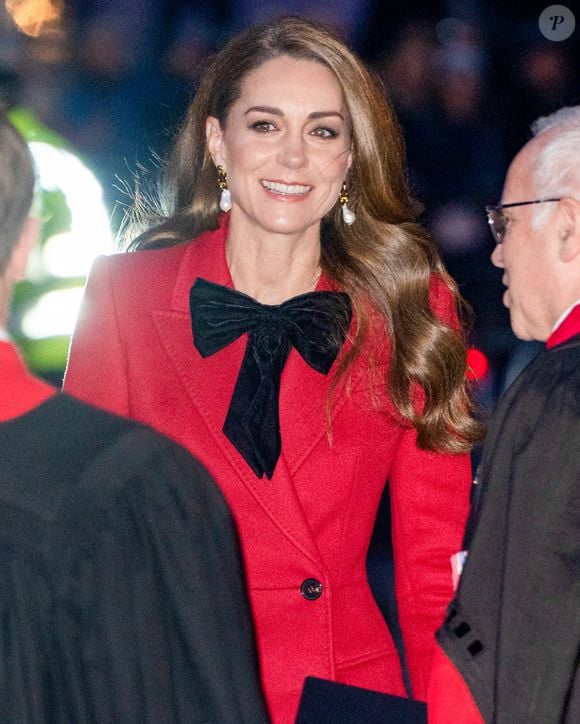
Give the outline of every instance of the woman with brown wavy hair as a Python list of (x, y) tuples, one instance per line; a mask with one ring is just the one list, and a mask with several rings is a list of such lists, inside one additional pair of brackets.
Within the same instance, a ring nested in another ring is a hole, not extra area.
[(404, 149), (397, 122), (382, 92), (364, 66), (342, 42), (320, 26), (296, 17), (251, 29), (230, 42), (207, 69), (176, 140), (167, 168), (160, 212), (146, 219), (146, 229), (129, 244), (132, 252), (97, 261), (91, 274), (81, 315), (73, 340), (65, 387), (76, 396), (151, 424), (180, 442), (203, 461), (226, 495), (238, 524), (256, 630), (264, 689), (274, 722), (292, 722), (306, 675), (406, 696), (397, 650), (366, 581), (365, 558), (382, 491), (389, 482), (397, 604), (414, 697), (424, 698), (433, 638), (451, 594), (450, 556), (459, 549), (467, 510), (470, 478), (468, 450), (481, 431), (471, 417), (466, 380), (466, 351), (455, 313), (460, 299), (426, 232), (416, 223), (417, 207), (406, 186)]

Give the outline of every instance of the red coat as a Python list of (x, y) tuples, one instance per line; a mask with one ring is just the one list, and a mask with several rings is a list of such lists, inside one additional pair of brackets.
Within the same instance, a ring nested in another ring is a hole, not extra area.
[(8, 420), (24, 414), (47, 399), (55, 393), (55, 389), (43, 381), (31, 375), (26, 368), (17, 350), (10, 342), (0, 340), (0, 422)]
[[(235, 515), (240, 533), (260, 655), (264, 688), (274, 722), (292, 722), (305, 675), (311, 675), (405, 696), (397, 652), (365, 578), (365, 558), (381, 494), (388, 477), (390, 484), (398, 607), (415, 696), (425, 698), (434, 632), (452, 595), (449, 556), (459, 548), (467, 512), (470, 477), (469, 456), (442, 455), (417, 450), (414, 431), (397, 424), (383, 395), (383, 411), (373, 408), (364, 358), (353, 369), (351, 393), (339, 388), (333, 405), (332, 446), (326, 433), (325, 400), (330, 379), (312, 370), (293, 349), (282, 374), (280, 400), (282, 451), (272, 480), (258, 479), (221, 431), (246, 345), (246, 335), (204, 360), (193, 346), (188, 304), (190, 287), (197, 277), (233, 287), (225, 256), (225, 227), (182, 246), (99, 259), (91, 273), (78, 326), (73, 339), (64, 388), (83, 399), (148, 423), (182, 443), (205, 464), (222, 489)], [(455, 320), (444, 285), (434, 285), (434, 307), (451, 322)], [(322, 595), (314, 601), (301, 596), (301, 584), (311, 577), (322, 583)], [(324, 278), (317, 289), (333, 288)], [(216, 597), (219, 593), (219, 575), (216, 571)]]

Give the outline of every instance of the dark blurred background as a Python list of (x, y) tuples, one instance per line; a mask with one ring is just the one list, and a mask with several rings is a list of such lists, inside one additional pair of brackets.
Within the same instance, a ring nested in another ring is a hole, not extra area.
[[(481, 401), (489, 410), (508, 379), (537, 351), (537, 346), (517, 343), (510, 330), (507, 313), (501, 302), (501, 274), (489, 262), (493, 242), (486, 223), (484, 205), (498, 201), (509, 160), (529, 137), (529, 124), (538, 116), (579, 102), (579, 28), (566, 40), (555, 42), (542, 36), (537, 19), (550, 2), (483, 0), (416, 1), (354, 0), (306, 1), (204, 0), (0, 0), (0, 101), (10, 106), (16, 123), (34, 144), (42, 185), (40, 211), (45, 221), (42, 245), (31, 269), (32, 280), (17, 290), (11, 327), (34, 368), (57, 382), (61, 377), (68, 337), (86, 273), (94, 254), (109, 252), (129, 199), (135, 171), (152, 174), (166, 150), (209, 57), (233, 34), (253, 23), (283, 14), (299, 14), (320, 20), (336, 28), (383, 79), (405, 131), (412, 187), (425, 206), (424, 221), (436, 240), (447, 265), (476, 314), (470, 341), (484, 356), (471, 358), (478, 372)], [(580, 21), (577, 2), (565, 4)]]

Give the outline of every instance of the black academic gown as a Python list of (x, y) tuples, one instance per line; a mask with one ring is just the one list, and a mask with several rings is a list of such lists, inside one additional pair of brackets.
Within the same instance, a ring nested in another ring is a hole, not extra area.
[(135, 723), (244, 722), (254, 724), (267, 721), (259, 686), (251, 622), (234, 526), (227, 506), (209, 474), (181, 448), (144, 427), (84, 405), (66, 395), (58, 395), (0, 426), (0, 721), (15, 723)]
[(466, 682), (486, 722), (501, 724), (577, 724), (580, 720), (580, 676), (578, 668), (580, 649), (580, 334), (539, 355), (510, 387), (495, 413), (486, 442), (473, 518), (477, 520), (460, 586), (437, 637), (443, 649)]

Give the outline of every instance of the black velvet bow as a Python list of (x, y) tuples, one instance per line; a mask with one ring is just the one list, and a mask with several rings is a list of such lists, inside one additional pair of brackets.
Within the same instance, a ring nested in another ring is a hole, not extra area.
[(312, 368), (323, 374), (328, 373), (346, 337), (352, 314), (350, 299), (346, 293), (316, 291), (295, 297), (279, 305), (265, 305), (240, 292), (198, 278), (190, 290), (190, 305), (194, 343), (201, 356), (206, 357), (222, 349), (246, 332), (250, 335), (225, 421), (223, 431), (259, 478), (264, 475), (271, 480), (281, 449), (281, 441), (279, 417), (279, 394), (281, 374), (292, 345)]

